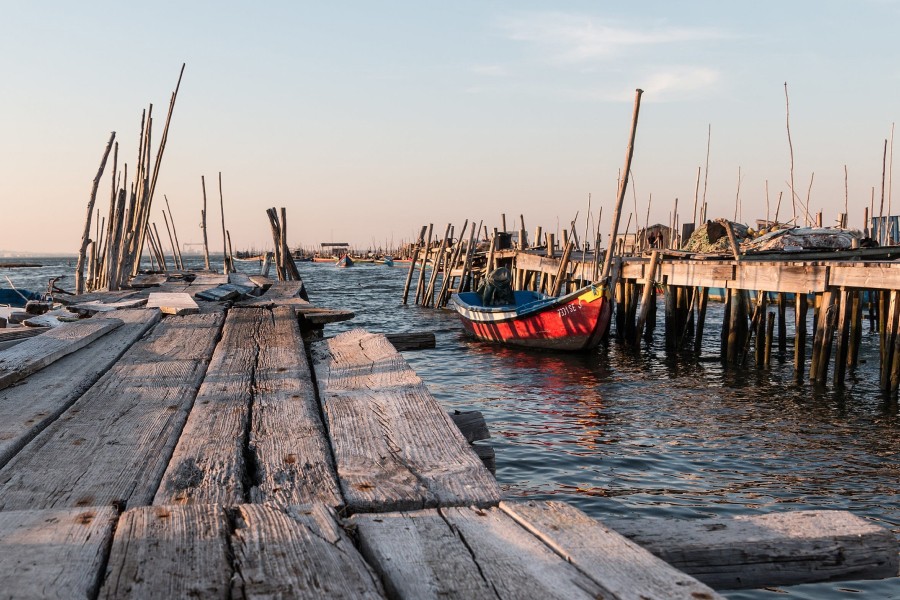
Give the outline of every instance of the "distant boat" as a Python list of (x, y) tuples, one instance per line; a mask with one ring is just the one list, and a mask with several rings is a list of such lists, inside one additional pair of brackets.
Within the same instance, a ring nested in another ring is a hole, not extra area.
[(393, 257), (389, 256), (384, 256), (382, 259), (374, 261), (379, 264), (383, 264), (390, 267), (394, 266), (394, 261)]
[(336, 261), (336, 266), (342, 268), (350, 267), (354, 265), (354, 261), (350, 257), (349, 255), (345, 255)]
[(596, 347), (608, 328), (611, 314), (611, 302), (605, 286), (591, 285), (561, 297), (554, 297), (530, 291), (514, 291), (515, 303), (497, 306), (484, 306), (481, 295), (474, 292), (462, 292), (453, 295), (453, 301), (466, 332), (479, 340), (529, 348), (571, 351), (587, 350)]

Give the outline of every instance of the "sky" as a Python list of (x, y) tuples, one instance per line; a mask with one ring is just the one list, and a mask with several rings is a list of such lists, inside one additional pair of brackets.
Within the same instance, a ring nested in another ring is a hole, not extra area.
[[(182, 63), (186, 64), (157, 184), (152, 217), (162, 230), (163, 194), (169, 200), (181, 243), (200, 243), (201, 175), (208, 182), (210, 247), (222, 248), (217, 178), (221, 172), (225, 219), (235, 250), (271, 247), (267, 207), (287, 208), (289, 245), (309, 247), (341, 240), (362, 248), (411, 241), (423, 224), (461, 226), (466, 219), (497, 228), (504, 214), (511, 230), (523, 216), (527, 230), (559, 231), (573, 220), (583, 237), (588, 209), (606, 239), (627, 146), (636, 88), (644, 90), (622, 223), (668, 223), (677, 199), (680, 222), (691, 221), (695, 196), (706, 197), (709, 218), (726, 217), (749, 223), (773, 214), (781, 193), (780, 220), (793, 218), (790, 196), (791, 161), (796, 196), (832, 225), (847, 202), (851, 227), (862, 227), (864, 207), (881, 202), (883, 165), (887, 162), (884, 206), (892, 205), (892, 129), (900, 107), (899, 1), (893, 0), (709, 2), (500, 1), (414, 2), (153, 2), (0, 2), (0, 252), (77, 253), (92, 183), (111, 131), (120, 143), (119, 158), (134, 173), (142, 110), (154, 104), (154, 151)], [(109, 167), (96, 205), (105, 216), (109, 200)]]

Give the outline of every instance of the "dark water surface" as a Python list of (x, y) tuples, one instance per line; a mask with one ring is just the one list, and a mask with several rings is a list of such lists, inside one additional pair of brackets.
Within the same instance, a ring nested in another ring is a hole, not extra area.
[[(497, 477), (507, 498), (561, 499), (596, 517), (652, 517), (699, 518), (818, 508), (848, 510), (900, 534), (900, 421), (896, 397), (878, 391), (877, 338), (866, 329), (861, 364), (843, 390), (813, 388), (808, 382), (794, 384), (791, 358), (773, 358), (771, 371), (725, 370), (716, 358), (722, 305), (711, 305), (704, 342), (704, 360), (667, 353), (663, 347), (662, 310), (655, 339), (637, 354), (613, 344), (583, 355), (519, 350), (467, 340), (455, 313), (400, 305), (407, 267), (361, 264), (341, 270), (328, 263), (299, 263), (313, 303), (355, 311), (355, 320), (326, 326), (326, 336), (356, 327), (383, 333), (434, 331), (438, 342), (435, 349), (403, 353), (407, 360), (446, 409), (482, 410), (492, 433), (497, 457)], [(874, 582), (857, 581), (727, 593), (729, 598), (900, 598), (900, 578)], [(8, 287), (7, 274), (19, 288), (44, 289), (47, 277), (60, 271), (66, 260), (27, 259), (49, 265), (41, 269), (0, 269), (0, 287)], [(71, 270), (65, 267), (61, 288), (73, 288)], [(241, 269), (256, 269), (256, 263), (242, 263)]]

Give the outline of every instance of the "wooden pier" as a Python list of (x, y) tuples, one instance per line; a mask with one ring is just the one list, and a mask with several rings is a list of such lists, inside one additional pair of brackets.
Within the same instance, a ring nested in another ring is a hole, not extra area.
[[(897, 543), (891, 533), (842, 511), (789, 512), (774, 519), (724, 521), (703, 534), (693, 523), (620, 524), (623, 534), (558, 501), (504, 501), (498, 484), (455, 424), (386, 336), (355, 329), (326, 340), (323, 325), (353, 315), (314, 306), (299, 296), (303, 282), (248, 282), (266, 292), (213, 301), (248, 281), (208, 273), (137, 279), (134, 284), (149, 286), (82, 298), (72, 314), (93, 315), (21, 340), (0, 354), (0, 580), (8, 597), (137, 598), (209, 597), (394, 598), (719, 598), (713, 588), (753, 587), (830, 579), (896, 576), (898, 569)], [(755, 539), (754, 552), (740, 551)]]
[[(879, 334), (879, 385), (883, 391), (896, 392), (900, 387), (900, 264), (893, 261), (900, 256), (900, 247), (889, 246), (838, 251), (712, 255), (672, 250), (648, 251), (643, 256), (615, 257), (610, 275), (616, 308), (612, 335), (619, 341), (638, 347), (642, 336), (652, 335), (656, 327), (658, 291), (663, 297), (666, 347), (672, 350), (701, 352), (704, 335), (720, 334), (720, 357), (725, 364), (769, 368), (773, 351), (785, 358), (790, 348), (796, 379), (807, 378), (816, 385), (844, 385), (848, 369), (857, 367), (864, 324)], [(411, 295), (415, 303), (427, 307), (444, 307), (454, 292), (477, 289), (486, 274), (501, 265), (511, 270), (514, 289), (538, 291), (552, 295), (569, 292), (599, 280), (602, 254), (576, 249), (578, 239), (568, 234), (560, 245), (549, 233), (545, 249), (524, 244), (512, 245), (497, 230), (477, 247), (474, 224), (468, 238), (461, 236), (451, 245), (453, 230), (449, 225), (439, 245), (423, 232), (412, 253), (419, 259), (410, 266), (403, 302)], [(714, 298), (725, 303), (725, 315), (720, 332), (710, 332), (705, 323), (708, 302)], [(410, 286), (418, 267), (418, 282), (412, 294)], [(523, 225), (517, 239), (527, 240)], [(789, 309), (794, 322), (788, 327)], [(540, 227), (533, 234), (540, 240)]]

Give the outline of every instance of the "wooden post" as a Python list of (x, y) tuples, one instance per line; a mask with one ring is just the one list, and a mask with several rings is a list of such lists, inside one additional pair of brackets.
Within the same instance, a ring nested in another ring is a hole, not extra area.
[(559, 266), (556, 277), (549, 295), (554, 297), (558, 295), (564, 282), (567, 278), (569, 261), (574, 245), (573, 241), (569, 240), (566, 245)]
[(433, 297), (439, 272), (444, 261), (444, 256), (446, 247), (451, 230), (452, 225), (448, 223), (445, 230), (445, 233), (441, 241), (438, 252), (432, 263), (432, 273), (427, 287), (422, 299), (421, 305), (427, 307), (433, 305)]
[(728, 340), (730, 333), (732, 304), (732, 295), (731, 290), (726, 288), (724, 291), (724, 300), (722, 328), (720, 334), (720, 357), (723, 363), (727, 361)]
[(153, 221), (152, 226), (153, 230), (152, 231), (155, 238), (156, 245), (158, 253), (158, 261), (161, 266), (163, 271), (168, 271), (168, 267), (167, 262), (164, 255), (164, 251), (161, 240), (156, 223)]
[(834, 336), (835, 314), (834, 306), (835, 292), (827, 288), (822, 297), (814, 340), (813, 355), (810, 370), (810, 379), (818, 384), (825, 381), (829, 360), (830, 362), (831, 346)]
[(694, 342), (694, 351), (698, 356), (702, 351), (702, 340), (705, 324), (705, 320), (708, 301), (709, 291), (709, 287), (702, 287), (695, 291), (698, 296), (698, 309), (697, 324)]
[(84, 291), (84, 265), (86, 258), (87, 247), (90, 242), (90, 234), (91, 222), (98, 189), (109, 155), (112, 149), (116, 133), (112, 131), (109, 140), (105, 148), (98, 171), (92, 182), (91, 192), (87, 208), (87, 214), (80, 248), (76, 265), (75, 282), (75, 294), (82, 294)]
[(795, 376), (798, 381), (802, 379), (805, 367), (808, 305), (807, 295), (802, 293), (795, 293), (795, 331), (794, 354), (794, 366)]
[[(286, 208), (281, 206), (280, 211), (281, 218), (280, 229), (280, 239), (282, 250), (282, 258), (287, 279), (297, 281), (301, 280), (300, 276), (287, 242), (286, 223)], [(230, 253), (230, 236), (228, 237), (229, 251), (229, 264), (231, 272), (234, 272), (234, 266), (233, 257)]]
[(853, 367), (857, 366), (859, 349), (862, 337), (862, 292), (856, 291), (851, 291), (851, 301), (852, 305), (851, 309), (850, 334), (847, 361), (847, 367)]
[(444, 271), (445, 273), (443, 278), (441, 288), (435, 306), (438, 308), (444, 306), (449, 298), (450, 291), (452, 287), (453, 279), (452, 271), (457, 268), (461, 257), (465, 234), (468, 228), (468, 219), (465, 219), (459, 238), (452, 251), (450, 259)]
[(727, 361), (732, 364), (737, 363), (740, 359), (742, 350), (746, 337), (747, 323), (745, 293), (743, 290), (731, 289), (731, 306), (727, 350)]
[(667, 285), (665, 289), (664, 297), (665, 313), (664, 317), (665, 335), (665, 345), (667, 349), (672, 349), (677, 348), (677, 335), (678, 325), (676, 321), (677, 296), (678, 290), (677, 286)]
[(615, 287), (615, 297), (616, 301), (615, 306), (616, 332), (616, 339), (621, 340), (625, 340), (625, 323), (626, 319), (625, 304), (625, 279), (620, 279)]
[(425, 268), (429, 257), (432, 238), (433, 224), (429, 224), (427, 231), (427, 240), (423, 247), (423, 254), (420, 265), (420, 270), (415, 294), (414, 303), (418, 305), (420, 300), (420, 297), (424, 289)]
[(850, 294), (846, 288), (841, 288), (839, 294), (839, 300), (837, 322), (837, 332), (835, 355), (833, 381), (835, 386), (840, 386), (844, 384), (845, 376), (849, 353), (849, 346), (852, 344), (850, 330), (852, 302)]
[(496, 268), (495, 259), (495, 254), (497, 250), (498, 238), (498, 228), (493, 228), (486, 266), (486, 275), (490, 274)]
[(764, 365), (767, 370), (770, 367), (772, 346), (772, 339), (774, 335), (775, 317), (775, 313), (772, 312), (767, 314), (767, 321), (765, 341)]
[(616, 204), (613, 217), (607, 253), (601, 273), (600, 278), (605, 280), (609, 276), (612, 264), (613, 244), (616, 239), (619, 224), (621, 217), (621, 212), (630, 172), (639, 113), (640, 104), (640, 100), (643, 90), (637, 88), (636, 92), (629, 141), (626, 152), (625, 162), (619, 187)]
[(412, 253), (410, 265), (405, 282), (403, 291), (402, 304), (407, 304), (409, 291), (412, 278), (418, 258), (418, 254), (423, 243), (427, 228), (424, 224), (421, 228)]
[(519, 249), (524, 250), (528, 248), (527, 241), (527, 236), (525, 228), (524, 219), (524, 215), (520, 214), (519, 242)]
[(653, 251), (650, 258), (647, 271), (645, 275), (645, 281), (640, 304), (640, 311), (635, 329), (635, 333), (630, 342), (635, 346), (639, 346), (641, 337), (650, 311), (650, 303), (655, 301), (655, 294), (654, 292), (655, 284), (654, 280), (659, 262), (660, 256), (658, 251)]
[(172, 247), (174, 266), (175, 269), (180, 269), (180, 266), (177, 249), (172, 233), (168, 218), (165, 210), (161, 210), (164, 217), (164, 221), (170, 242), (170, 246)]
[[(203, 193), (203, 208), (201, 212), (201, 226), (203, 234), (203, 246), (204, 252), (205, 268), (208, 272), (211, 268), (209, 254), (207, 230), (207, 198), (205, 186), (205, 177), (201, 175), (201, 181)], [(277, 261), (278, 253), (276, 247), (276, 266), (278, 265)]]
[[(220, 171), (218, 174), (218, 183), (220, 199), (220, 204), (221, 222), (223, 238), (223, 273), (227, 275), (229, 273), (234, 271), (233, 267), (230, 263), (227, 246), (227, 239), (224, 212), (224, 205), (222, 189), (222, 175)], [(283, 237), (284, 228), (282, 225), (282, 239)]]
[(740, 250), (730, 221), (724, 220), (725, 227), (730, 243), (733, 254), (736, 262), (739, 262), (741, 259)]
[(167, 198), (164, 194), (164, 199), (169, 215), (169, 220), (171, 221), (172, 231), (173, 236), (177, 253), (178, 268), (184, 269), (183, 259), (175, 225), (175, 220)]
[(783, 357), (786, 353), (786, 344), (787, 340), (786, 327), (786, 307), (787, 301), (785, 293), (778, 293), (778, 346), (779, 356)]

